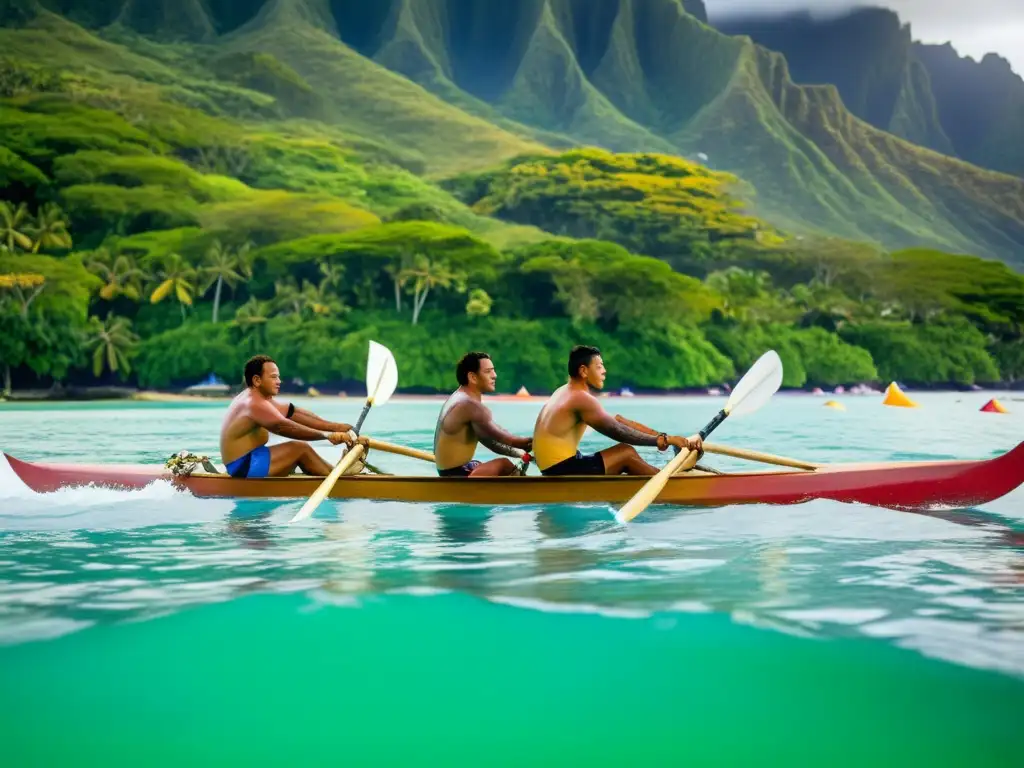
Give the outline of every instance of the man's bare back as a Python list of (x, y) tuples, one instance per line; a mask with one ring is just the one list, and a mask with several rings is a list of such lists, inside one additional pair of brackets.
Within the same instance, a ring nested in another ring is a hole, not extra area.
[[(280, 373), (276, 363), (264, 356), (256, 356), (246, 364), (245, 373), (246, 389), (233, 399), (223, 420), (220, 438), (221, 457), (231, 475), (235, 477), (286, 476), (298, 467), (306, 474), (320, 476), (328, 475), (332, 466), (321, 458), (307, 441), (329, 440), (333, 444), (353, 445), (353, 440), (348, 434), (352, 427), (348, 424), (328, 422), (307, 411), (276, 401), (275, 396), (280, 392)], [(270, 433), (292, 438), (289, 442), (267, 447)]]

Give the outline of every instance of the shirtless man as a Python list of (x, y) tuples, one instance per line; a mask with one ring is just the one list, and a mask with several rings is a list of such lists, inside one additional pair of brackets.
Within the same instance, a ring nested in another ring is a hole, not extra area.
[[(220, 439), (221, 457), (231, 477), (250, 478), (287, 476), (298, 466), (306, 475), (327, 476), (333, 467), (319, 456), (307, 441), (328, 440), (334, 445), (343, 444), (351, 448), (354, 442), (348, 433), (353, 428), (348, 424), (328, 422), (307, 411), (274, 400), (280, 390), (281, 378), (277, 364), (266, 355), (258, 355), (247, 361), (244, 370), (245, 390), (234, 398), (223, 421)], [(288, 442), (267, 447), (269, 432), (294, 439)]]
[[(542, 475), (615, 475), (622, 474), (652, 476), (660, 470), (642, 459), (633, 446), (656, 446), (663, 452), (671, 445), (682, 449), (703, 450), (700, 435), (687, 438), (662, 434), (651, 435), (621, 423), (607, 413), (590, 390), (603, 388), (606, 372), (599, 350), (595, 347), (577, 346), (570, 353), (568, 367), (569, 381), (554, 392), (541, 411), (536, 421), (534, 435), (535, 456)], [(617, 445), (594, 454), (582, 455), (577, 448), (588, 426), (611, 439), (621, 441)]]
[(496, 373), (493, 363), (487, 354), (471, 351), (458, 362), (455, 375), (460, 386), (443, 405), (436, 425), (434, 441), (435, 461), (439, 475), (443, 477), (471, 477), (512, 475), (517, 469), (507, 457), (482, 462), (473, 459), (478, 441), (497, 454), (530, 460), (528, 453), (532, 446), (532, 439), (513, 436), (494, 423), (490, 410), (483, 405), (481, 394), (495, 392)]

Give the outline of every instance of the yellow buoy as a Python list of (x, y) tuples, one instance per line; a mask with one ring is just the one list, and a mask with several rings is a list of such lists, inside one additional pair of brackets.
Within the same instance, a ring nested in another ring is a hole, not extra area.
[(892, 382), (887, 389), (883, 403), (883, 405), (899, 407), (918, 407), (918, 404), (912, 400), (899, 388), (895, 382)]
[(847, 411), (844, 405), (837, 401), (831, 400), (824, 403), (824, 407), (830, 408), (841, 411)]
[(521, 388), (517, 391), (516, 396), (519, 397), (530, 397), (530, 393), (528, 391), (525, 386), (521, 386)]

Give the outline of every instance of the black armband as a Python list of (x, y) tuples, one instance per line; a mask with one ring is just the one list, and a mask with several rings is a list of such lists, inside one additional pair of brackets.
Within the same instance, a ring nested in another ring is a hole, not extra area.
[(292, 419), (291, 418), (295, 412), (295, 408), (294, 403), (289, 403), (289, 407), (288, 409), (286, 418)]

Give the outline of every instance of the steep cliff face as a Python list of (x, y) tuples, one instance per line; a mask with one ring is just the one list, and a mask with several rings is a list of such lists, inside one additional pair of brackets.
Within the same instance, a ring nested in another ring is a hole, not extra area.
[(958, 155), (977, 164), (1024, 176), (1024, 80), (1015, 74), (1006, 60), (994, 54), (987, 55), (979, 62), (958, 55), (951, 45), (927, 45), (916, 43), (913, 52), (928, 71), (941, 121)]
[(749, 36), (758, 44), (786, 56), (794, 82), (805, 84), (831, 84), (836, 86), (847, 108), (857, 116), (882, 129), (941, 152), (950, 153), (952, 147), (939, 122), (928, 77), (914, 58), (910, 27), (901, 23), (895, 12), (877, 8), (866, 8), (836, 18), (820, 19), (805, 13), (767, 17), (736, 17), (718, 20), (716, 27), (727, 34)]

